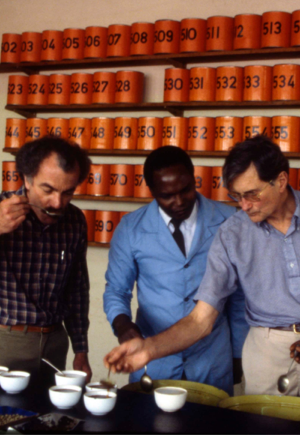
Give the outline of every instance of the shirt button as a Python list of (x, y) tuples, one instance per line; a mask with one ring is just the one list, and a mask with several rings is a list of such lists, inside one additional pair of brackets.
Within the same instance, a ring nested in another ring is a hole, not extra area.
[(187, 297), (185, 298), (184, 299), (185, 302), (189, 301), (189, 297)]
[(185, 263), (184, 268), (188, 268), (189, 266), (189, 264), (186, 264)]
[(290, 267), (293, 268), (294, 267), (294, 263), (290, 263)]
[(186, 362), (187, 360), (187, 358), (185, 356), (183, 359), (183, 362)]

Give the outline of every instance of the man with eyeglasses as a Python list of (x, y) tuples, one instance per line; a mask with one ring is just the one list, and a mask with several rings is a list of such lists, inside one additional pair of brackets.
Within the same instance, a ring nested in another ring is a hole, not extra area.
[[(244, 344), (242, 357), (246, 394), (279, 394), (277, 383), (278, 377), (287, 371), (292, 357), (299, 363), (300, 359), (294, 351), (300, 351), (300, 344), (298, 340), (300, 329), (300, 192), (293, 190), (288, 183), (289, 164), (279, 147), (263, 136), (257, 136), (236, 145), (230, 152), (223, 168), (223, 180), (230, 193), (230, 197), (239, 203), (241, 209), (227, 220), (219, 229), (209, 251), (206, 272), (194, 299), (198, 301), (193, 311), (166, 331), (145, 340), (135, 339), (112, 350), (104, 359), (105, 366), (111, 364), (113, 371), (132, 372), (145, 365), (148, 361), (181, 351), (209, 334), (218, 315), (223, 309), (226, 298), (235, 292), (239, 283), (244, 290), (246, 302), (246, 319), (251, 328)], [(286, 394), (295, 396), (299, 395), (299, 364), (293, 364), (289, 376), (290, 383)]]

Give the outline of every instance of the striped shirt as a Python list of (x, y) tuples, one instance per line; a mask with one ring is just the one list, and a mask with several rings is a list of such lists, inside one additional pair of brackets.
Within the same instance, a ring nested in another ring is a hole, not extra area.
[[(26, 218), (15, 231), (0, 236), (0, 324), (5, 325), (21, 324), (43, 326), (64, 322), (72, 343), (73, 349), (75, 353), (88, 351), (87, 334), (89, 323), (88, 317), (89, 303), (89, 283), (86, 259), (87, 239), (87, 230), (85, 218), (81, 211), (73, 205), (69, 203), (64, 214), (55, 224), (45, 225), (40, 222), (32, 210), (27, 214)], [(0, 201), (11, 196), (13, 192), (3, 192), (0, 197)], [(24, 186), (15, 192), (16, 195), (26, 195)]]

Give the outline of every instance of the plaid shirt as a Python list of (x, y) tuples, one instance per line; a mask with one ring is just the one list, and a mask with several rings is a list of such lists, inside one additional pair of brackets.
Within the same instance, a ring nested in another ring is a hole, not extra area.
[[(87, 228), (84, 216), (80, 210), (70, 203), (63, 216), (55, 223), (51, 225), (43, 225), (32, 210), (28, 213), (24, 222), (14, 231), (0, 236), (0, 324), (5, 325), (25, 324), (30, 325), (47, 326), (64, 321), (66, 328), (71, 339), (74, 352), (86, 352), (88, 348), (87, 340), (89, 300), (89, 283), (86, 259), (87, 239)], [(1, 193), (0, 201), (11, 196), (12, 192)], [(24, 186), (14, 193), (18, 195), (26, 195)]]

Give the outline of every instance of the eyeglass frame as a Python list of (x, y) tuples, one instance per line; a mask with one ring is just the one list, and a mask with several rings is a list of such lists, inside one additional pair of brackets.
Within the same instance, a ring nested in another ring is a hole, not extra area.
[[(260, 196), (265, 189), (269, 186), (274, 186), (274, 180), (270, 180), (257, 194), (253, 193), (249, 193), (239, 194), (237, 192), (238, 197), (234, 197), (233, 195), (229, 193), (227, 194), (229, 198), (236, 202), (241, 202), (243, 198), (250, 202), (257, 202), (261, 201), (261, 200)], [(252, 198), (248, 198), (251, 196), (252, 196)], [(247, 196), (250, 196), (248, 197), (247, 199)]]

